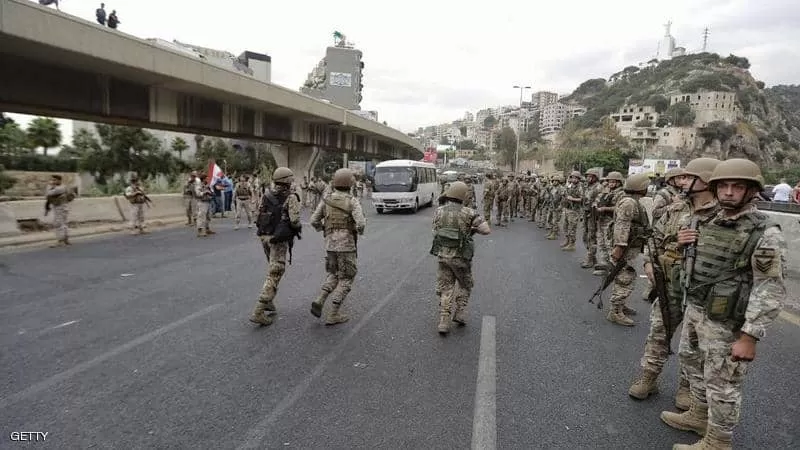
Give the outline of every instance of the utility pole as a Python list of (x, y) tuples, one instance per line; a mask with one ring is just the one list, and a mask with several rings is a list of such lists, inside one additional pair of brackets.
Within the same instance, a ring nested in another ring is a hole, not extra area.
[(516, 136), (517, 140), (516, 144), (514, 166), (512, 171), (516, 174), (518, 170), (518, 164), (520, 141), (521, 135), (522, 115), (522, 111), (523, 93), (525, 89), (531, 89), (531, 87), (529, 86), (516, 85), (512, 88), (520, 90), (520, 95), (518, 117), (517, 131)]
[(705, 53), (707, 50), (707, 45), (709, 34), (709, 29), (707, 26), (704, 30), (703, 35), (703, 44), (702, 51)]

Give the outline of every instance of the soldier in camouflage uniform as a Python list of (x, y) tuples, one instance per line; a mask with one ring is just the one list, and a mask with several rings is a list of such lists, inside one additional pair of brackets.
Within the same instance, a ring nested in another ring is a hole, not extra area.
[(187, 226), (194, 226), (196, 218), (196, 200), (194, 194), (194, 187), (197, 180), (197, 171), (192, 171), (183, 187), (183, 199), (187, 220)]
[(130, 212), (131, 216), (131, 226), (133, 234), (146, 234), (145, 225), (145, 205), (147, 201), (145, 192), (140, 184), (137, 176), (132, 176), (130, 180), (130, 184), (126, 189), (124, 195), (126, 199), (130, 202), (131, 206)]
[(349, 193), (355, 181), (352, 172), (348, 169), (340, 169), (335, 172), (331, 184), (334, 190), (331, 195), (323, 199), (310, 218), (310, 224), (315, 230), (324, 232), (326, 255), (326, 277), (318, 297), (311, 303), (311, 313), (317, 317), (321, 317), (325, 302), (330, 296), (333, 305), (326, 319), (326, 326), (347, 322), (348, 316), (340, 312), (341, 305), (350, 291), (357, 272), (357, 236), (364, 233), (366, 222), (360, 201)]
[(528, 203), (528, 207), (527, 214), (530, 222), (535, 222), (538, 206), (538, 202), (541, 188), (538, 177), (534, 175), (531, 180), (529, 184)]
[(553, 175), (552, 181), (552, 185), (550, 189), (550, 204), (549, 229), (549, 233), (545, 238), (549, 240), (558, 240), (560, 232), (561, 224), (563, 217), (563, 208), (564, 204), (565, 188), (563, 185), (563, 175), (559, 173)]
[(465, 183), (468, 187), (468, 191), (467, 198), (465, 202), (465, 206), (473, 209), (477, 209), (475, 187), (470, 176), (465, 179)]
[(579, 171), (573, 171), (569, 177), (567, 185), (564, 190), (563, 204), (565, 223), (565, 241), (561, 247), (565, 251), (575, 251), (575, 246), (577, 226), (581, 218), (581, 213), (583, 197), (582, 187), (580, 183), (581, 175)]
[(680, 194), (683, 183), (684, 175), (684, 169), (680, 168), (672, 168), (665, 173), (665, 180), (666, 186), (658, 191), (657, 192), (653, 200), (653, 210), (652, 214), (654, 223), (661, 217), (666, 209), (676, 198)]
[(614, 279), (610, 301), (610, 307), (606, 318), (613, 323), (624, 326), (633, 326), (634, 322), (625, 314), (632, 314), (636, 312), (627, 307), (626, 302), (631, 295), (636, 277), (636, 271), (631, 264), (642, 252), (650, 231), (649, 217), (644, 207), (640, 204), (639, 199), (646, 194), (649, 178), (647, 174), (639, 174), (629, 177), (626, 181), (624, 187), (624, 195), (620, 197), (615, 206), (612, 239), (613, 247), (611, 258), (614, 265), (622, 263), (624, 266)]
[(506, 208), (506, 217), (511, 219), (510, 220), (512, 223), (518, 212), (518, 202), (520, 191), (520, 186), (514, 174), (509, 175), (508, 188), (509, 197)]
[(685, 262), (681, 275), (688, 278), (687, 301), (680, 343), (679, 356), (691, 385), (692, 403), (689, 410), (682, 413), (662, 412), (661, 419), (673, 428), (694, 432), (705, 437), (693, 446), (676, 444), (675, 449), (732, 449), (732, 432), (738, 423), (742, 397), (742, 386), (750, 363), (756, 357), (756, 344), (766, 336), (766, 331), (779, 314), (786, 295), (785, 278), (786, 243), (779, 226), (757, 209), (753, 200), (763, 188), (764, 182), (760, 169), (755, 163), (744, 159), (731, 159), (718, 164), (709, 180), (709, 190), (716, 196), (721, 209), (713, 219), (693, 230), (687, 227), (679, 231), (677, 241), (680, 246), (696, 245), (695, 263), (689, 268)]
[(52, 248), (70, 245), (68, 233), (68, 213), (69, 215), (68, 203), (74, 198), (74, 194), (67, 187), (63, 185), (62, 176), (57, 174), (51, 176), (50, 184), (46, 191), (46, 214), (50, 207), (53, 212), (53, 226), (57, 242), (51, 246)]
[(247, 228), (253, 228), (253, 212), (251, 209), (251, 199), (254, 194), (254, 189), (247, 175), (241, 177), (235, 188), (236, 201), (234, 215), (235, 213), (235, 224), (234, 229), (238, 229), (241, 219), (242, 214), (245, 215), (247, 222)]
[(539, 201), (540, 209), (537, 225), (540, 228), (544, 228), (549, 232), (548, 223), (549, 225), (550, 203), (550, 192), (551, 182), (549, 177), (543, 177), (542, 183), (541, 185)]
[(197, 227), (197, 236), (202, 238), (216, 233), (210, 229), (211, 208), (211, 204), (214, 194), (210, 186), (207, 182), (207, 173), (201, 173), (198, 180), (194, 186), (194, 195), (196, 202), (196, 218), (195, 222)]
[(496, 217), (497, 221), (495, 225), (503, 227), (507, 226), (508, 220), (508, 212), (507, 212), (509, 197), (510, 196), (507, 178), (502, 178), (496, 192), (496, 202), (497, 208)]
[(492, 211), (498, 184), (498, 182), (494, 179), (494, 175), (490, 173), (486, 175), (486, 180), (483, 189), (483, 198), (482, 205), (484, 213), (484, 218), (487, 222), (491, 222)]
[(595, 209), (598, 217), (597, 222), (597, 262), (593, 275), (604, 276), (607, 272), (610, 264), (609, 257), (612, 246), (611, 240), (612, 232), (611, 228), (614, 222), (613, 215), (617, 201), (624, 193), (622, 186), (625, 180), (620, 172), (611, 172), (603, 179), (607, 184), (605, 190), (598, 197)]
[(258, 234), (268, 260), (267, 276), (250, 319), (251, 322), (261, 325), (270, 325), (273, 321), (272, 317), (265, 315), (265, 311), (272, 313), (276, 312), (274, 301), (279, 283), (285, 271), (286, 260), (293, 237), (286, 236), (291, 232), (297, 232), (301, 229), (300, 218), (300, 200), (298, 195), (290, 190), (294, 179), (293, 172), (287, 167), (278, 167), (273, 174), (273, 186), (262, 199), (259, 213), (258, 228)]
[[(677, 239), (679, 228), (696, 217), (699, 223), (705, 224), (716, 216), (719, 206), (707, 184), (714, 170), (721, 161), (709, 158), (699, 158), (689, 162), (686, 167), (686, 177), (678, 176), (678, 182), (687, 190), (688, 200), (676, 196), (674, 201), (662, 213), (653, 226), (653, 238), (656, 255), (651, 255), (651, 249), (646, 246), (644, 268), (649, 279), (653, 279), (653, 268), (650, 258), (657, 258), (663, 270), (666, 284), (668, 299), (657, 298), (653, 303), (650, 314), (650, 328), (641, 362), (642, 372), (629, 389), (629, 395), (642, 400), (658, 392), (657, 380), (668, 357), (669, 347), (661, 306), (664, 301), (668, 301), (669, 321), (673, 333), (683, 319), (679, 271), (684, 257), (678, 248)], [(675, 398), (675, 407), (681, 410), (689, 409), (691, 402), (688, 380), (681, 368), (679, 388)]]
[[(488, 224), (478, 212), (463, 205), (468, 187), (463, 182), (454, 182), (445, 194), (447, 203), (436, 210), (433, 221), (433, 242), (430, 253), (438, 258), (438, 265), (436, 285), (436, 294), (439, 298), (439, 309), (438, 332), (444, 336), (449, 332), (451, 319), (462, 326), (466, 324), (466, 310), (473, 285), (472, 262), (474, 252), (473, 233), (488, 235), (491, 231)], [(455, 310), (454, 315), (452, 309), (455, 302)]]
[(580, 266), (583, 268), (592, 268), (596, 265), (597, 239), (597, 215), (594, 210), (596, 200), (602, 189), (599, 179), (599, 172), (595, 169), (589, 169), (585, 173), (587, 184), (583, 192), (583, 219), (582, 239), (587, 250), (587, 254)]

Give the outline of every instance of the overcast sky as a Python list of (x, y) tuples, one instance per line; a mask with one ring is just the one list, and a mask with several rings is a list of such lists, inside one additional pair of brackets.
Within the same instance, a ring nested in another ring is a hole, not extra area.
[[(141, 0), (117, 3), (106, 1), (107, 12), (117, 8), (121, 31), (141, 37), (156, 37), (227, 50), (237, 55), (244, 49), (271, 55), (273, 82), (296, 90), (333, 42), (332, 33), (339, 30), (363, 52), (365, 65), (362, 109), (379, 111), (379, 119), (405, 131), (461, 118), (465, 112), (503, 104), (518, 104), (519, 92), (511, 87), (520, 83), (566, 95), (585, 79), (608, 76), (622, 68), (654, 57), (667, 20), (672, 20), (672, 36), (690, 52), (701, 49), (703, 27), (710, 27), (709, 50), (724, 55), (732, 53), (750, 58), (753, 75), (769, 84), (800, 84), (800, 0), (678, 0), (650, 3), (634, 0), (559, 0), (550, 2), (419, 0), (389, 1), (332, 1), (308, 0), (269, 2), (261, 0), (194, 1), (182, 0)], [(88, 0), (61, 0), (61, 10), (91, 20), (100, 2)]]

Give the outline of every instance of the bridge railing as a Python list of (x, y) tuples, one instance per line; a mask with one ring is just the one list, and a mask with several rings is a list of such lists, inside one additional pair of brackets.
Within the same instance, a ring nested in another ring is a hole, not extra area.
[(800, 214), (800, 204), (782, 202), (764, 201), (758, 201), (757, 204), (759, 210), (766, 211), (783, 212), (785, 213)]

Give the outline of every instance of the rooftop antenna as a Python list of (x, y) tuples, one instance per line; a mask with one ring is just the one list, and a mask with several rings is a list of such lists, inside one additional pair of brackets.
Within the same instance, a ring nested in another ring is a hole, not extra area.
[(709, 33), (709, 29), (707, 26), (704, 30), (703, 35), (703, 44), (702, 51), (705, 53), (707, 50), (707, 45)]

